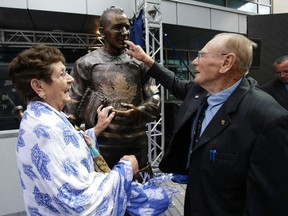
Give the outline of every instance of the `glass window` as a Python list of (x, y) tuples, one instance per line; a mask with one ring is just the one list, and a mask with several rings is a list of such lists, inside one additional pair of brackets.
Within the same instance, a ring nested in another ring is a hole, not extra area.
[(266, 5), (271, 5), (271, 0), (259, 0), (259, 3), (268, 4)]
[(239, 10), (247, 12), (262, 14), (271, 14), (271, 10), (272, 0), (228, 0), (224, 1), (220, 0), (198, 0), (199, 2), (208, 3), (215, 5), (222, 6)]
[(227, 7), (235, 9), (238, 9), (242, 6), (246, 4), (247, 4), (247, 2), (236, 0), (229, 0), (227, 3)]
[[(187, 68), (183, 66), (178, 66), (178, 65), (173, 67), (171, 66), (167, 66), (169, 67), (165, 66), (170, 70), (173, 71), (178, 78), (184, 80), (189, 80), (189, 72)], [(175, 100), (179, 100), (174, 97), (174, 96), (170, 91), (166, 89), (166, 100), (172, 101)]]
[(225, 1), (226, 2), (225, 0), (197, 0), (204, 3), (207, 3), (221, 6), (225, 6), (226, 5)]
[(253, 13), (257, 13), (258, 12), (257, 9), (257, 4), (255, 3), (247, 3), (238, 8), (240, 10)]
[(188, 80), (189, 80), (189, 78), (188, 69), (185, 67), (177, 67), (179, 68), (175, 68), (174, 71), (176, 75), (179, 79)]
[(198, 58), (198, 51), (190, 51), (190, 64), (197, 56)]
[(262, 5), (259, 5), (259, 14), (271, 14), (271, 7)]
[(165, 63), (167, 65), (175, 65), (184, 66), (189, 64), (188, 60), (187, 51), (170, 50), (167, 50), (167, 55)]

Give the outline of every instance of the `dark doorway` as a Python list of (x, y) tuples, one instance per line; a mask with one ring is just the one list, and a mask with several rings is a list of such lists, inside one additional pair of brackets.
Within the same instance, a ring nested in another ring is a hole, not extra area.
[(288, 30), (287, 26), (288, 20), (288, 14), (275, 14), (271, 15), (263, 15), (247, 16), (247, 36), (256, 42), (260, 43), (260, 50), (258, 50), (258, 56), (257, 56), (259, 63), (258, 67), (253, 67), (250, 72), (250, 75), (258, 81), (260, 85), (267, 83), (275, 79), (275, 77), (272, 68), (272, 64), (275, 59), (280, 56), (288, 54), (288, 39), (287, 41)]

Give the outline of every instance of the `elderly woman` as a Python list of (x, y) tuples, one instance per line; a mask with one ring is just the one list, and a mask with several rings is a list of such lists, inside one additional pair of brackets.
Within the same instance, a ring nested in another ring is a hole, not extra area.
[[(95, 127), (84, 132), (76, 130), (62, 111), (65, 105), (71, 101), (69, 90), (74, 80), (67, 72), (63, 55), (58, 49), (42, 45), (37, 45), (20, 53), (12, 61), (9, 66), (10, 77), (23, 100), (28, 105), (23, 115), (20, 126), (16, 153), (26, 209), (28, 215), (122, 215), (126, 213), (136, 215), (158, 215), (168, 208), (170, 198), (162, 188), (151, 184), (145, 186), (136, 182), (132, 182), (133, 175), (138, 172), (138, 163), (135, 156), (125, 155), (112, 170), (105, 166), (105, 162), (95, 147), (96, 137), (109, 123), (116, 113), (110, 113), (112, 107), (98, 108), (99, 121)], [(95, 159), (100, 158), (100, 163), (94, 164)], [(98, 172), (94, 171), (94, 166), (97, 167)]]

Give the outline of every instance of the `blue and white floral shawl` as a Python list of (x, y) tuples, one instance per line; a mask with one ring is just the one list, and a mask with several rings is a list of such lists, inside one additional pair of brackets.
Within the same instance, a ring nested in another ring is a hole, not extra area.
[[(31, 102), (24, 113), (20, 126), (16, 154), (27, 215), (93, 215), (102, 216), (123, 215), (126, 213), (133, 215), (158, 215), (165, 211), (169, 205), (171, 197), (160, 187), (153, 184), (149, 184), (143, 185), (132, 181), (133, 175), (131, 163), (127, 161), (120, 161), (109, 174), (94, 172), (93, 162), (90, 152), (80, 132), (77, 131), (67, 119), (63, 112), (59, 112), (52, 107), (45, 103), (39, 102)], [(92, 128), (86, 132), (92, 139), (96, 139)]]

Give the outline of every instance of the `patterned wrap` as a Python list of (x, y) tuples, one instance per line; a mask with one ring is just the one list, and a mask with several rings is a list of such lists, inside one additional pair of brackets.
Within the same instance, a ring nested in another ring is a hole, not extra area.
[[(21, 183), (27, 215), (123, 215), (127, 212), (136, 215), (158, 215), (165, 211), (169, 205), (171, 197), (162, 187), (158, 186), (152, 182), (143, 185), (136, 182), (132, 182), (133, 174), (130, 161), (121, 161), (108, 173), (95, 172), (93, 166), (93, 161), (89, 149), (84, 140), (80, 132), (75, 129), (62, 112), (59, 112), (47, 104), (40, 102), (31, 102), (24, 113), (20, 126), (16, 154)], [(95, 140), (94, 133), (90, 129), (86, 132), (91, 138)]]

